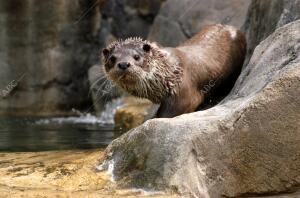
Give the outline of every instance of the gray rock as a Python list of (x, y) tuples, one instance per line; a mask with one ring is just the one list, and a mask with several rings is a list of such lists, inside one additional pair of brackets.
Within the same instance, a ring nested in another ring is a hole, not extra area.
[(107, 21), (107, 26), (111, 31), (112, 34), (117, 38), (121, 38), (123, 39), (128, 37), (139, 36), (145, 38), (147, 38), (148, 33), (151, 26), (153, 22), (155, 16), (157, 15), (161, 5), (161, 3), (165, 0), (108, 0), (101, 9), (102, 17), (103, 15), (103, 20)]
[(232, 93), (220, 104), (210, 109), (180, 116), (170, 119), (153, 119), (134, 129), (112, 142), (106, 151), (107, 159), (103, 165), (104, 169), (108, 164), (116, 180), (125, 185), (155, 189), (167, 189), (179, 192), (186, 196), (199, 197), (251, 197), (297, 191), (300, 184), (300, 121), (300, 104), (298, 99), (300, 95), (300, 20), (298, 20), (279, 28), (257, 47), (247, 67), (243, 70), (239, 80)]
[(148, 38), (159, 43), (163, 45), (170, 46), (175, 46), (194, 35), (205, 25), (219, 23), (228, 24), (233, 25), (239, 28), (244, 24), (245, 19), (248, 7), (251, 1), (249, 0), (229, 0), (225, 1), (215, 0), (208, 1), (204, 0), (167, 0), (165, 4), (162, 7), (158, 15), (155, 20)]
[(272, 33), (273, 33), (275, 29), (280, 27), (295, 20), (300, 19), (300, 0), (275, 0), (277, 1), (269, 0), (263, 0), (265, 1), (257, 0), (253, 0), (249, 8), (247, 19), (243, 28), (246, 34), (248, 43), (248, 51), (245, 63), (247, 65), (256, 46), (263, 40)]
[[(1, 59), (0, 64), (0, 89), (5, 89), (10, 82), (19, 80), (16, 86), (7, 97), (0, 99), (0, 115), (47, 115), (70, 114), (73, 107), (79, 109), (90, 104), (91, 100), (88, 96), (89, 86), (87, 76), (87, 71), (92, 62), (98, 61), (98, 52), (96, 38), (101, 18), (95, 15), (97, 6), (91, 7), (97, 1), (86, 1), (80, 0), (72, 1), (41, 1), (35, 0), (31, 1), (27, 0), (22, 1), (12, 0), (12, 1), (0, 1), (0, 30), (0, 55)], [(94, 8), (87, 13), (83, 14), (90, 7)], [(26, 75), (21, 79), (19, 78), (23, 75)]]

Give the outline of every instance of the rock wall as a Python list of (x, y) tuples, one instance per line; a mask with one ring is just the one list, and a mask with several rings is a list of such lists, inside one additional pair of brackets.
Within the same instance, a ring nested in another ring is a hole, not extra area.
[(143, 38), (147, 38), (149, 31), (155, 17), (160, 9), (161, 3), (166, 0), (110, 0), (105, 3), (101, 9), (102, 16), (105, 23), (104, 23), (107, 29), (110, 29), (111, 34), (115, 37), (124, 39), (128, 37), (139, 36)]
[(189, 38), (195, 34), (205, 25), (219, 23), (228, 24), (233, 25), (239, 28), (243, 25), (246, 18), (247, 10), (251, 0), (228, 0), (224, 1), (220, 0), (212, 0), (208, 1), (204, 0), (169, 0), (162, 6), (161, 10), (155, 20), (148, 37), (150, 40), (159, 42), (161, 44), (167, 46), (175, 46)]
[(278, 0), (274, 1), (270, 0), (266, 0), (262, 1), (258, 0), (253, 0), (249, 8), (248, 16), (243, 28), (246, 34), (248, 43), (248, 48), (247, 57), (245, 63), (247, 65), (256, 46), (269, 35), (274, 32), (274, 30), (290, 22), (300, 19), (300, 0)]
[[(111, 143), (106, 150), (106, 159), (102, 165), (103, 169), (109, 166), (120, 185), (162, 190), (166, 189), (177, 192), (187, 197), (255, 197), (272, 196), (276, 197), (283, 193), (287, 197), (295, 197), (299, 196), (300, 176), (300, 135), (300, 104), (298, 100), (300, 93), (300, 19), (277, 28), (256, 47), (249, 62), (244, 68), (230, 95), (224, 99), (221, 103), (210, 109), (180, 116), (170, 119), (155, 119), (148, 121), (141, 126), (130, 131)], [(282, 1), (272, 1), (273, 5), (265, 5), (264, 11), (257, 7), (250, 8), (249, 13), (258, 13), (254, 15), (248, 14), (247, 22), (254, 21), (261, 25), (262, 31), (265, 24), (264, 18), (256, 17), (265, 13), (279, 12), (273, 7), (280, 7)], [(298, 0), (290, 1), (293, 12), (298, 10)], [(273, 13), (274, 21), (288, 10), (284, 9), (280, 14)], [(293, 195), (288, 193), (299, 192)], [(253, 0), (253, 5), (258, 2)]]
[(93, 65), (99, 62), (99, 53), (101, 48), (113, 39), (139, 35), (145, 38), (162, 2), (161, 0), (150, 1), (143, 1), (139, 0), (129, 1), (114, 0), (110, 1), (100, 0), (76, 0), (72, 1), (66, 0), (41, 1), (37, 0), (11, 0), (0, 2), (0, 89), (1, 93), (0, 104), (0, 115), (64, 115), (72, 113), (71, 109), (91, 109), (92, 101), (89, 92), (88, 69)]
[(87, 79), (87, 69), (90, 63), (97, 60), (97, 51), (94, 44), (99, 27), (100, 19), (96, 14), (97, 10), (95, 8), (81, 18), (79, 16), (95, 2), (93, 1), (72, 1), (62, 0), (49, 1), (27, 0), (0, 1), (0, 16), (1, 20), (0, 49), (0, 86), (3, 90), (12, 81), (19, 81), (16, 86), (7, 97), (0, 99), (0, 114), (9, 115), (40, 115), (68, 113), (72, 107), (79, 108), (90, 103), (88, 96), (89, 85)]

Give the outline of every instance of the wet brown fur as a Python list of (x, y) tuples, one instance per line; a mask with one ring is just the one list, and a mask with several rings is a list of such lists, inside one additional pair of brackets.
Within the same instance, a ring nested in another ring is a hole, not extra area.
[[(158, 58), (159, 61), (164, 60), (163, 66), (166, 70), (160, 68), (160, 74), (156, 79), (165, 83), (165, 87), (151, 92), (149, 97), (145, 97), (156, 103), (160, 103), (160, 107), (157, 113), (157, 117), (173, 117), (185, 113), (193, 112), (213, 93), (227, 86), (230, 79), (236, 79), (241, 69), (245, 57), (246, 49), (246, 41), (244, 35), (239, 31), (230, 26), (217, 24), (204, 27), (200, 32), (193, 37), (182, 44), (175, 48), (169, 48), (153, 47), (153, 50), (158, 50), (161, 56), (166, 56)], [(172, 80), (173, 76), (166, 73), (171, 67), (173, 72), (174, 62), (177, 68), (176, 80)], [(143, 94), (139, 94), (140, 90), (132, 90), (131, 94), (143, 97)], [(166, 85), (170, 83), (173, 84), (172, 86)], [(166, 78), (166, 81), (160, 78)], [(155, 92), (164, 92), (163, 94)], [(154, 81), (150, 83), (156, 83)]]

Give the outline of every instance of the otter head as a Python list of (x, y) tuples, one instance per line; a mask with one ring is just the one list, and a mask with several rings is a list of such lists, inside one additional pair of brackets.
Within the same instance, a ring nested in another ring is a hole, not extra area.
[(135, 86), (140, 82), (140, 78), (148, 73), (151, 69), (149, 64), (147, 64), (147, 59), (151, 52), (151, 44), (149, 43), (143, 42), (136, 39), (130, 39), (132, 40), (119, 41), (112, 44), (108, 47), (103, 50), (103, 54), (105, 66), (105, 71), (109, 78), (110, 79), (125, 89), (129, 88), (133, 88)]
[(107, 77), (116, 84), (128, 92), (139, 97), (147, 98), (156, 103), (159, 103), (168, 93), (174, 84), (171, 79), (172, 79), (175, 67), (170, 67), (170, 63), (165, 52), (158, 47), (155, 43), (148, 42), (139, 38), (130, 38), (123, 41), (116, 41), (103, 50), (103, 55), (105, 72)]

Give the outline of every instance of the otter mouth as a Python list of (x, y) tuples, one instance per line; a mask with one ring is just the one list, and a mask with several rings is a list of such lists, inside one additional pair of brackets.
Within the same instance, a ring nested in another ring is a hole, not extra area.
[(128, 74), (124, 74), (120, 76), (119, 81), (120, 82), (123, 84), (130, 85), (134, 85), (136, 82), (136, 80), (132, 75)]

